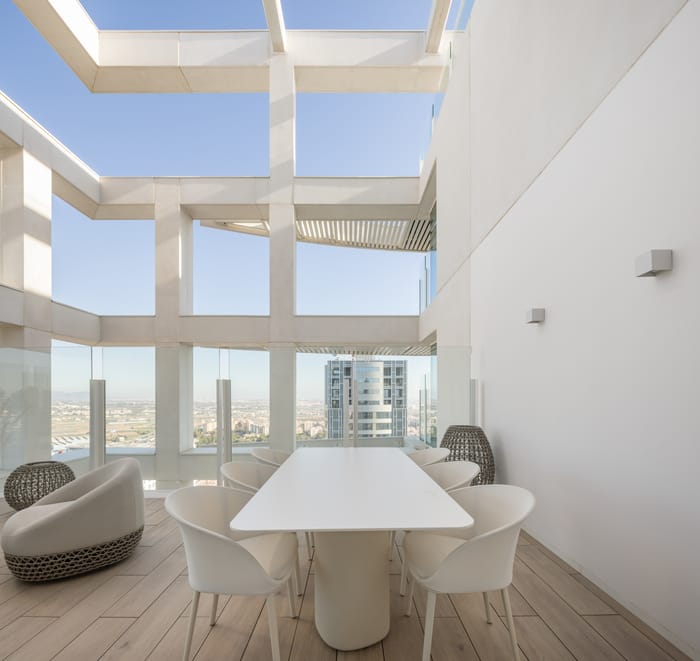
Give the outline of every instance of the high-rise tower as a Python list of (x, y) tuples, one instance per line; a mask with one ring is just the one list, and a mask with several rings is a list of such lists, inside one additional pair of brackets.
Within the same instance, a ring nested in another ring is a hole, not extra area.
[(325, 396), (328, 435), (329, 439), (353, 437), (361, 438), (405, 436), (407, 429), (406, 388), (407, 380), (407, 362), (403, 360), (329, 360), (325, 368)]

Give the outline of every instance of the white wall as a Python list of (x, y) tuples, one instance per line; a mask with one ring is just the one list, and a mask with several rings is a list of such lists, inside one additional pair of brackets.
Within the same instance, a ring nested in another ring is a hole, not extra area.
[(472, 193), (472, 236), (475, 246), (503, 215), (629, 68), (685, 2), (681, 0), (531, 0), (524, 2), (513, 0), (476, 0), (470, 22), (471, 40), (471, 138), (473, 154)]
[[(499, 480), (527, 486), (537, 495), (537, 506), (527, 526), (533, 534), (693, 657), (700, 658), (698, 607), (700, 603), (700, 416), (700, 186), (700, 0), (690, 0), (644, 53), (643, 39), (635, 42), (641, 56), (599, 106), (588, 108), (592, 113), (518, 199), (507, 201), (524, 180), (522, 168), (503, 163), (503, 181), (491, 182), (477, 201), (478, 180), (494, 174), (492, 159), (473, 152), (475, 209), (483, 228), (509, 207), (502, 219), (476, 247), (471, 258), (471, 333), (473, 373), (484, 384), (484, 425), (496, 453)], [(634, 278), (634, 257), (651, 248), (673, 248), (675, 261), (673, 272), (654, 278)], [(639, 20), (620, 27), (620, 40), (629, 46), (628, 31), (661, 19), (654, 12), (670, 3), (643, 3), (636, 8)], [(532, 128), (532, 120), (500, 113), (503, 135)], [(528, 307), (546, 307), (547, 319), (542, 326), (524, 324)], [(505, 49), (488, 71), (502, 77), (513, 53)], [(472, 57), (472, 77), (486, 77), (488, 62)], [(473, 86), (471, 104), (488, 113), (477, 93)], [(556, 58), (561, 44), (550, 42), (549, 58)], [(534, 132), (534, 138), (550, 131), (546, 122)], [(493, 213), (485, 213), (487, 196), (493, 196)], [(502, 84), (502, 103), (509, 103), (507, 85)], [(596, 10), (597, 3), (567, 3)], [(616, 44), (605, 45), (616, 62)], [(480, 17), (475, 11), (472, 37)], [(547, 31), (559, 28), (550, 20)]]
[(469, 100), (469, 65), (468, 54), (469, 36), (466, 32), (461, 41), (450, 80), (449, 91), (445, 98), (421, 179), (421, 196), (425, 189), (434, 163), (436, 170), (437, 221), (437, 294), (426, 313), (420, 318), (420, 337), (424, 338), (432, 334), (437, 333), (438, 355), (437, 385), (438, 407), (437, 436), (439, 444), (449, 424), (469, 424), (469, 384), (470, 380), (469, 349), (469, 269), (468, 260), (470, 239), (468, 177), (470, 162), (469, 122), (466, 110)]

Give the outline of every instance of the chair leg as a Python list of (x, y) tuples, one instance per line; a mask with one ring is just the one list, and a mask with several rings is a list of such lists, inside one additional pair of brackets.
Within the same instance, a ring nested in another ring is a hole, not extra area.
[(212, 609), (211, 609), (209, 625), (214, 626), (216, 618), (219, 596), (218, 594), (214, 594), (213, 597)]
[(488, 594), (487, 592), (483, 592), (482, 594), (485, 612), (487, 624), (492, 624), (491, 612), (489, 603)]
[(434, 620), (436, 601), (436, 593), (432, 591), (427, 591), (427, 601), (425, 618), (424, 623), (425, 629), (423, 650), (422, 661), (430, 661)]
[(400, 586), (400, 590), (399, 592), (402, 597), (406, 594), (406, 589), (407, 585), (408, 577), (407, 565), (405, 556), (402, 561), (401, 575)]
[(388, 559), (390, 561), (392, 561), (393, 557), (393, 549), (395, 541), (396, 531), (391, 530), (389, 534), (389, 538)]
[(290, 577), (287, 582), (287, 593), (290, 615), (293, 619), (297, 617), (296, 612), (295, 601), (293, 587), (292, 582), (292, 578)]
[(307, 550), (307, 556), (309, 561), (311, 561), (313, 556), (313, 546), (311, 534), (310, 532), (306, 532), (305, 534)]
[(300, 597), (303, 593), (302, 577), (301, 575), (299, 558), (297, 558), (295, 562), (294, 577), (294, 586), (296, 594)]
[(512, 648), (514, 661), (520, 661), (519, 649), (518, 647), (511, 606), (507, 587), (501, 590), (505, 609)]
[(195, 590), (193, 593), (189, 623), (187, 632), (183, 657), (183, 661), (189, 661), (189, 659), (192, 641), (194, 628), (196, 621), (197, 612), (199, 603), (200, 592)]
[(416, 581), (415, 579), (410, 582), (410, 588), (408, 596), (408, 601), (405, 613), (407, 617), (411, 615), (413, 600), (415, 585)]
[(266, 602), (267, 604), (268, 617), (272, 656), (272, 661), (281, 661), (279, 642), (278, 628), (277, 615), (274, 600), (274, 595), (268, 595)]

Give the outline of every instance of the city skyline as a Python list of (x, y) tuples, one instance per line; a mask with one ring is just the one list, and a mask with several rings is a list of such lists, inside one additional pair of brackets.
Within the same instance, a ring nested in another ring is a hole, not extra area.
[[(94, 377), (106, 379), (107, 400), (132, 400), (155, 401), (155, 352), (153, 347), (103, 347), (102, 352), (102, 371)], [(269, 397), (269, 357), (267, 351), (243, 350), (229, 350), (228, 372), (231, 382), (233, 400), (252, 400), (267, 401)], [(52, 391), (73, 396), (80, 393), (88, 394), (91, 375), (91, 348), (87, 346), (55, 341), (52, 353)], [(219, 349), (195, 346), (193, 353), (194, 366), (193, 401), (213, 403), (216, 399), (216, 379), (220, 377)], [(297, 401), (324, 401), (324, 371), (326, 362), (334, 356), (328, 354), (301, 354), (297, 355)], [(407, 402), (418, 403), (422, 375), (430, 372), (430, 357), (380, 356), (379, 360), (399, 359), (407, 361)], [(135, 380), (134, 374), (141, 375)]]

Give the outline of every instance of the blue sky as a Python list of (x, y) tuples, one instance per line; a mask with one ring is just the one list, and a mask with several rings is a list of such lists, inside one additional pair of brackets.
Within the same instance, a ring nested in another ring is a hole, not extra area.
[[(268, 94), (127, 95), (91, 94), (10, 0), (2, 0), (0, 10), (0, 88), (98, 173), (115, 176), (192, 175), (267, 176), (269, 167)], [(427, 144), (433, 95), (415, 94), (299, 94), (297, 101), (297, 174), (335, 176), (417, 176), (420, 155)], [(154, 221), (91, 221), (57, 198), (53, 209), (53, 299), (101, 314), (154, 314)], [(417, 314), (417, 293), (422, 254), (388, 253), (299, 244), (297, 256), (297, 313), (302, 314)], [(194, 245), (195, 267), (195, 314), (267, 314), (269, 310), (268, 245), (265, 239), (203, 228), (196, 222)], [(83, 0), (97, 26), (104, 29), (266, 29), (261, 0), (168, 0)], [(432, 0), (358, 0), (351, 2), (282, 0), (287, 28), (328, 29), (425, 29)], [(256, 391), (267, 388), (265, 379), (256, 377)]]

